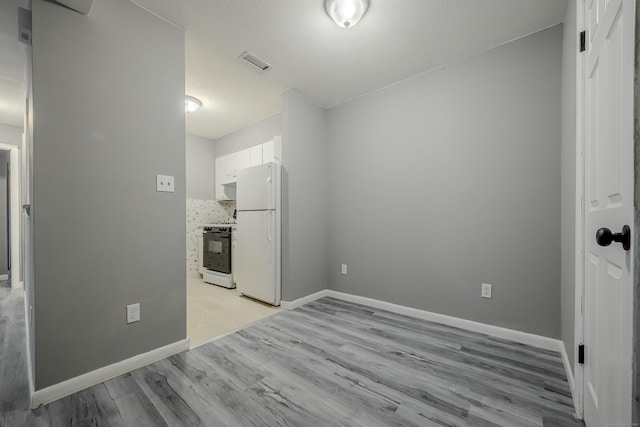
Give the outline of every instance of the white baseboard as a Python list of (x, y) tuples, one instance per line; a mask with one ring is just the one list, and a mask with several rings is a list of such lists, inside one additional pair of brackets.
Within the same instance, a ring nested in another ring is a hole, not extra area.
[(473, 321), (454, 317), (390, 303), (370, 298), (329, 290), (327, 296), (372, 307), (381, 309), (396, 313), (460, 328), (537, 347), (545, 349), (559, 352), (562, 344), (560, 340), (506, 328)]
[(32, 362), (31, 336), (32, 332), (31, 317), (27, 292), (25, 291), (23, 295), (25, 314), (26, 351), (27, 361), (28, 384), (29, 388), (29, 394), (32, 399), (34, 392), (34, 378)]
[(309, 303), (321, 298), (328, 296), (330, 291), (327, 289), (325, 289), (309, 295), (292, 301), (281, 301), (281, 308), (288, 310), (292, 310), (301, 306)]
[(281, 305), (283, 309), (291, 310), (324, 297), (330, 297), (392, 312), (476, 332), (548, 350), (559, 352), (562, 358), (573, 400), (576, 407), (574, 378), (564, 344), (561, 340), (487, 324), (440, 314), (365, 297), (345, 293), (327, 289), (290, 302), (282, 301)]
[(33, 392), (31, 396), (31, 405), (32, 409), (59, 399), (110, 379), (158, 361), (189, 349), (189, 339), (187, 338), (176, 342), (101, 368), (81, 375), (51, 386)]
[(569, 386), (572, 398), (574, 404), (574, 408), (578, 408), (576, 397), (575, 388), (575, 384), (573, 372), (570, 360), (569, 362), (568, 356), (564, 342), (561, 341), (561, 347), (560, 351)]

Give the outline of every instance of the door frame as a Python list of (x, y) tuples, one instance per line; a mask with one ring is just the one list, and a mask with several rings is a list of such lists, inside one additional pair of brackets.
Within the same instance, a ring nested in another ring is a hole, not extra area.
[(9, 237), (11, 273), (11, 289), (21, 288), (23, 284), (22, 250), (21, 243), (21, 213), (22, 209), (21, 202), (21, 197), (22, 191), (20, 183), (20, 173), (21, 169), (20, 154), (20, 150), (18, 146), (8, 144), (0, 143), (0, 150), (9, 151), (10, 177), (10, 183), (9, 220), (10, 224)]
[(577, 417), (582, 420), (584, 416), (584, 366), (578, 362), (578, 354), (577, 347), (584, 342), (584, 315), (583, 311), (585, 287), (584, 274), (584, 249), (585, 245), (584, 212), (584, 182), (585, 176), (584, 171), (585, 167), (584, 162), (584, 113), (585, 109), (584, 105), (585, 81), (584, 71), (585, 65), (585, 54), (579, 50), (579, 34), (586, 29), (584, 13), (586, 0), (576, 0), (576, 18), (577, 40), (575, 53), (576, 57), (576, 157), (575, 231), (575, 272), (574, 339), (574, 355), (573, 366), (574, 380), (573, 399)]
[[(635, 252), (634, 263), (634, 274), (633, 287), (634, 291), (633, 312), (634, 324), (632, 330), (634, 339), (632, 350), (635, 353), (633, 362), (632, 373), (634, 378), (632, 381), (632, 396), (634, 400), (632, 403), (632, 423), (640, 423), (640, 405), (639, 401), (640, 395), (640, 295), (639, 291), (640, 287), (640, 239), (637, 238), (640, 227), (640, 168), (638, 167), (640, 160), (640, 106), (636, 100), (634, 115), (634, 186), (634, 210), (635, 234), (636, 238), (633, 244)], [(634, 92), (636, 99), (640, 94), (640, 5), (636, 0), (635, 7), (635, 38), (634, 43), (635, 49)]]

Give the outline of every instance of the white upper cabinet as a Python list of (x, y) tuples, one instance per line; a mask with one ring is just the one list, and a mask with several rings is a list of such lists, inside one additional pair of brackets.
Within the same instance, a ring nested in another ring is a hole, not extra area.
[(265, 144), (269, 144), (271, 143), (273, 147), (273, 159), (269, 161), (271, 161), (282, 164), (282, 139), (281, 135), (276, 135), (273, 140)]
[(238, 157), (236, 152), (231, 154), (216, 158), (215, 164), (216, 194), (216, 200), (235, 200), (235, 186), (232, 184), (236, 182), (237, 164)]
[(252, 166), (251, 156), (252, 152), (251, 148), (236, 152), (237, 156), (236, 171), (239, 170), (247, 168), (251, 166)]
[(263, 158), (263, 145), (265, 144), (261, 144), (250, 148), (250, 166), (255, 166), (260, 165), (264, 163)]
[(261, 145), (262, 151), (262, 157), (263, 163), (267, 163), (275, 161), (274, 160), (274, 141), (272, 140)]
[(225, 184), (232, 183), (236, 181), (237, 164), (237, 153), (233, 153), (228, 155), (220, 157), (220, 158), (216, 160), (220, 160), (220, 166), (224, 174), (221, 184)]
[(216, 158), (215, 165), (215, 176), (216, 200), (236, 200), (236, 189), (235, 184), (237, 180), (237, 171), (246, 168), (272, 162), (282, 162), (282, 157), (281, 136), (275, 136), (273, 140), (227, 155)]

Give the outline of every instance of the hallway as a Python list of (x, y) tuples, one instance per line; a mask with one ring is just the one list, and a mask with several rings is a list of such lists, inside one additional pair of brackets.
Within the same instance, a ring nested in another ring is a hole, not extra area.
[(29, 425), (27, 421), (29, 402), (29, 393), (27, 380), (27, 361), (25, 335), (24, 298), (22, 290), (12, 291), (8, 282), (4, 281), (0, 283), (0, 415), (0, 426), (24, 426)]

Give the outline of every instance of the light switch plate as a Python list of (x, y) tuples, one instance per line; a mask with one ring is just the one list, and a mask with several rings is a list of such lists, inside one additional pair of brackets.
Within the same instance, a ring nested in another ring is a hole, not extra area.
[(175, 192), (174, 183), (174, 177), (172, 176), (160, 175), (156, 175), (156, 179), (157, 189), (158, 192)]
[(345, 275), (347, 274), (347, 266), (346, 264), (342, 264), (341, 271), (342, 274)]

